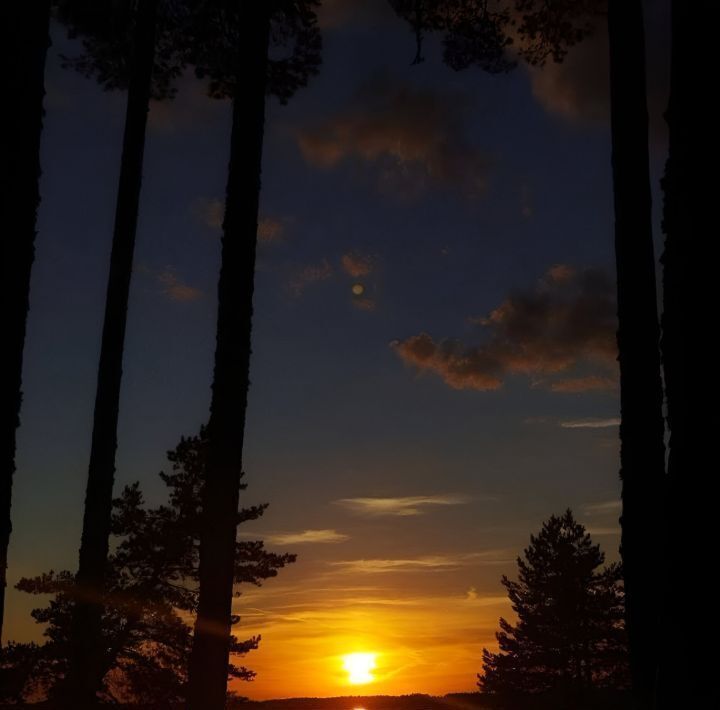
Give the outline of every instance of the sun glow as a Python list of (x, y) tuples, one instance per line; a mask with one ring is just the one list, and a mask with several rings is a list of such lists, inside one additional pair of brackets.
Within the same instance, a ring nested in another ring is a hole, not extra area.
[(348, 674), (348, 682), (355, 685), (371, 683), (374, 679), (372, 672), (376, 667), (376, 654), (372, 653), (354, 653), (343, 656), (343, 666)]

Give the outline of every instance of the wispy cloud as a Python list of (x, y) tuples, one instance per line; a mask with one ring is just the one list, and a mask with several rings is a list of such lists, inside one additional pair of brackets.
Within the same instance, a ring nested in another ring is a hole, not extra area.
[(622, 506), (622, 502), (618, 499), (587, 505), (584, 509), (584, 513), (589, 516), (620, 513)]
[(454, 494), (436, 494), (438, 495), (420, 496), (394, 497), (383, 498), (379, 497), (362, 497), (341, 499), (333, 502), (351, 510), (355, 513), (374, 516), (411, 516), (420, 515), (427, 511), (422, 509), (428, 506), (447, 506), (464, 504), (469, 502), (470, 498), (466, 496)]
[(391, 573), (436, 572), (452, 571), (465, 567), (479, 565), (500, 565), (512, 563), (513, 559), (507, 550), (490, 550), (476, 553), (431, 555), (402, 559), (361, 559), (331, 562), (330, 566), (338, 568), (345, 572), (378, 574)]
[(621, 531), (620, 526), (614, 527), (589, 527), (585, 530), (591, 535), (600, 536), (605, 536), (620, 535)]
[(560, 427), (568, 429), (598, 429), (615, 427), (620, 425), (620, 419), (616, 417), (615, 418), (597, 419), (592, 418), (588, 419), (569, 420), (560, 422)]
[(331, 544), (344, 542), (349, 539), (348, 535), (336, 531), (332, 529), (310, 529), (298, 532), (281, 533), (266, 535), (265, 538), (268, 543), (279, 545), (293, 545), (313, 543), (324, 544)]
[[(509, 376), (524, 375), (530, 378), (532, 386), (540, 386), (555, 392), (579, 392), (614, 389), (616, 385), (616, 308), (612, 281), (604, 272), (592, 269), (577, 271), (568, 265), (558, 264), (549, 269), (533, 288), (514, 292), (487, 316), (471, 319), (480, 329), (481, 345), (470, 345), (454, 339), (435, 340), (430, 334), (423, 333), (392, 342), (391, 347), (404, 362), (422, 372), (431, 372), (441, 377), (446, 384), (455, 389), (494, 390), (500, 388)], [(589, 367), (597, 370), (588, 374), (582, 371)]]
[(316, 264), (308, 265), (299, 270), (286, 286), (293, 297), (298, 298), (302, 296), (307, 287), (311, 285), (328, 279), (332, 277), (334, 273), (333, 267), (327, 259), (323, 259), (322, 261)]
[(195, 301), (203, 297), (203, 291), (184, 282), (177, 274), (173, 267), (167, 267), (162, 272), (158, 273), (156, 277), (158, 282), (161, 286), (162, 293), (172, 301), (181, 302), (190, 302)]

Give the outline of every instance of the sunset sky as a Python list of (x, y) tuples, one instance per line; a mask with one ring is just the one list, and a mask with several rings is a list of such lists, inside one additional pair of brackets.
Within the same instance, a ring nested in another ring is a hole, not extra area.
[[(298, 552), (298, 562), (236, 600), (241, 636), (262, 633), (261, 647), (243, 660), (259, 677), (234, 689), (253, 698), (423, 692), (473, 691), (483, 646), (493, 645), (498, 616), (511, 614), (499, 578), (514, 572), (516, 557), (545, 518), (570, 506), (613, 560), (617, 558), (619, 501), (612, 214), (605, 42), (602, 32), (570, 55), (565, 65), (492, 77), (472, 69), (459, 74), (442, 65), (438, 42), (429, 40), (424, 64), (411, 66), (415, 38), (384, 0), (333, 0), (321, 12), (325, 58), (320, 74), (285, 107), (268, 101), (249, 410), (246, 434), (244, 504), (270, 502), (264, 518), (239, 528), (239, 535), (263, 539), (272, 550)], [(24, 376), (24, 399), (14, 491), (9, 582), (50, 569), (76, 568), (125, 99), (61, 68), (59, 55), (78, 50), (55, 26), (48, 62), (42, 193)], [(189, 75), (181, 80), (176, 101), (151, 106), (121, 401), (117, 486), (139, 479), (150, 504), (162, 501), (165, 452), (207, 420), (214, 340), (220, 229), (229, 138), (229, 103), (206, 98), (203, 84)], [(663, 159), (665, 87), (663, 2), (649, 18), (650, 93), (653, 175), (656, 192)], [(6, 639), (38, 638), (28, 612), (39, 601), (13, 590), (8, 593)], [(372, 684), (351, 685), (343, 656), (376, 653)]]

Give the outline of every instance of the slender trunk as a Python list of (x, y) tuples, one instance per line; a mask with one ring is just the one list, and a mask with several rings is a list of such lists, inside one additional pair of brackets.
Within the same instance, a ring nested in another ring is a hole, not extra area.
[(662, 499), (665, 469), (663, 402), (660, 361), (655, 260), (653, 247), (646, 88), (646, 66), (642, 0), (609, 0), (608, 7), (611, 91), (612, 159), (615, 213), (615, 243), (617, 270), (618, 319), (618, 340), (621, 392), (620, 454), (622, 487), (621, 546), (625, 583), (626, 617), (629, 640), (631, 673), (636, 707), (644, 710), (652, 707), (657, 673)]
[(2, 640), (8, 549), (12, 529), (11, 518), (12, 479), (15, 469), (16, 433), (20, 420), (23, 353), (29, 304), (30, 279), (35, 250), (36, 220), (40, 197), (40, 146), (43, 120), (44, 72), (49, 39), (50, 0), (39, 0), (32, 2), (8, 2), (2, 11), (10, 36), (6, 38), (10, 55), (10, 87), (5, 93), (9, 103), (5, 115), (9, 123), (4, 130), (2, 163), (3, 167), (2, 212), (7, 230), (3, 237), (2, 257), (3, 351), (6, 362), (2, 369), (0, 400), (2, 408), (0, 422), (0, 644)]
[(664, 301), (662, 349), (665, 374), (670, 435), (669, 445), (665, 548), (667, 556), (662, 645), (672, 652), (663, 654), (660, 672), (659, 708), (708, 707), (716, 693), (711, 651), (707, 651), (707, 626), (689, 611), (711, 590), (702, 581), (715, 554), (715, 496), (709, 491), (717, 472), (717, 438), (720, 425), (718, 406), (720, 394), (714, 338), (719, 304), (717, 280), (720, 247), (714, 227), (717, 222), (716, 154), (717, 110), (713, 105), (718, 60), (715, 48), (716, 3), (705, 0), (694, 3), (678, 0), (672, 2), (671, 96), (666, 117), (669, 129), (669, 153), (663, 184), (665, 194), (664, 213), (663, 297)]
[(203, 494), (203, 518), (200, 548), (199, 603), (189, 670), (188, 709), (193, 710), (218, 710), (225, 707), (230, 636), (237, 519), (250, 362), (252, 309), (265, 104), (269, 19), (264, 3), (245, 2), (243, 10), (247, 32), (239, 47), (237, 78), (238, 82), (233, 102), (231, 145), (222, 242), (222, 260), (218, 289), (218, 313), (215, 360), (210, 417), (208, 425), (208, 465)]
[(103, 594), (109, 543), (123, 351), (126, 326), (129, 290), (137, 225), (147, 118), (154, 60), (155, 28), (158, 0), (140, 0), (134, 41), (132, 73), (130, 77), (119, 183), (97, 384), (92, 437), (77, 580), (78, 595), (72, 623), (72, 653), (66, 698), (70, 707), (91, 707), (96, 701), (96, 693), (101, 683)]

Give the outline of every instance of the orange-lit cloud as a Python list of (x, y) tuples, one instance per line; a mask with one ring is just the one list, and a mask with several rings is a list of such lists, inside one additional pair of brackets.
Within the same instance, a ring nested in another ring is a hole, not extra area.
[(375, 259), (373, 256), (361, 253), (355, 250), (342, 255), (341, 258), (341, 267), (346, 274), (354, 278), (361, 278), (369, 276), (373, 271), (375, 267)]
[(417, 196), (431, 186), (447, 186), (461, 190), (469, 196), (477, 196), (485, 189), (489, 159), (468, 137), (470, 133), (465, 127), (467, 103), (463, 96), (420, 89), (383, 79), (374, 81), (360, 92), (352, 106), (317, 125), (300, 130), (297, 137), (300, 150), (308, 163), (324, 169), (333, 169), (346, 161), (353, 160), (373, 166), (382, 189), (408, 197)]
[(590, 516), (608, 514), (614, 514), (619, 513), (622, 507), (622, 502), (618, 499), (607, 501), (586, 505), (583, 511), (585, 515)]
[(329, 564), (345, 572), (367, 574), (405, 573), (412, 572), (443, 572), (460, 569), (462, 567), (478, 565), (500, 565), (512, 562), (512, 556), (508, 551), (504, 550), (492, 550), (475, 553), (432, 555), (428, 555), (405, 559), (364, 559), (337, 561)]
[[(616, 311), (613, 286), (606, 274), (596, 270), (577, 271), (565, 265), (557, 265), (552, 267), (533, 289), (514, 292), (486, 317), (471, 319), (480, 328), (484, 343), (477, 345), (468, 345), (456, 339), (435, 340), (426, 332), (390, 344), (404, 362), (422, 372), (432, 372), (441, 377), (446, 384), (456, 389), (494, 390), (500, 388), (509, 375), (523, 375), (531, 377), (535, 386), (541, 386), (556, 392), (577, 392), (614, 389), (616, 385)], [(575, 369), (587, 367), (601, 368), (601, 374), (574, 374)]]
[(180, 279), (173, 267), (168, 267), (157, 275), (157, 280), (161, 286), (163, 294), (173, 301), (180, 302), (190, 302), (195, 301), (203, 297), (204, 293), (199, 289), (189, 285)]
[(311, 529), (303, 531), (290, 533), (279, 533), (266, 535), (265, 539), (268, 543), (278, 545), (292, 545), (312, 543), (328, 544), (339, 543), (349, 540), (349, 536), (331, 529), (320, 529), (318, 530)]
[(307, 287), (316, 283), (327, 280), (333, 276), (334, 270), (331, 264), (326, 258), (317, 264), (308, 265), (299, 270), (287, 285), (287, 287), (291, 295), (298, 298), (303, 294)]
[[(212, 230), (221, 230), (225, 212), (225, 204), (223, 200), (218, 198), (200, 197), (194, 200), (192, 204), (192, 212), (195, 218), (202, 224)], [(285, 232), (285, 222), (275, 217), (266, 215), (259, 218), (257, 236), (259, 241), (263, 243), (273, 243), (281, 241)]]
[(318, 12), (319, 26), (326, 31), (346, 26), (351, 23), (354, 27), (363, 26), (369, 27), (397, 20), (387, 0), (363, 0), (359, 2), (355, 0), (323, 0)]
[[(529, 69), (533, 94), (538, 101), (547, 111), (571, 121), (605, 123), (609, 122), (609, 55), (606, 24), (599, 20), (594, 33), (570, 51), (562, 63), (549, 62), (543, 67)], [(669, 87), (669, 25), (667, 15), (667, 3), (647, 3), (645, 8), (647, 40), (647, 90), (651, 135), (656, 145), (664, 139), (665, 129), (663, 114), (667, 106)]]
[(260, 218), (258, 225), (258, 233), (257, 231), (258, 240), (265, 243), (274, 243), (282, 240), (285, 230), (285, 224), (280, 220), (274, 217), (269, 216), (265, 216)]
[(597, 419), (584, 419), (563, 421), (559, 424), (562, 428), (573, 429), (595, 429), (616, 427), (620, 425), (620, 419), (616, 417), (615, 418)]
[(355, 513), (373, 516), (414, 516), (424, 514), (426, 506), (447, 506), (464, 504), (469, 502), (469, 498), (465, 496), (452, 494), (440, 494), (425, 496), (387, 497), (364, 497), (341, 499), (334, 502), (347, 508)]

